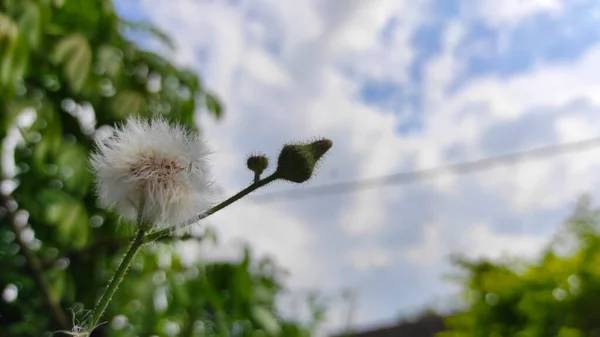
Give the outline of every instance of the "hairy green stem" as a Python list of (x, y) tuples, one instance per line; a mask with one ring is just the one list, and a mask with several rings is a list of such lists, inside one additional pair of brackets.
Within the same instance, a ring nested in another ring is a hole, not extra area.
[[(275, 173), (261, 180), (256, 181), (241, 191), (220, 203), (185, 223), (181, 228), (187, 227), (219, 211), (235, 202), (259, 188), (264, 186), (280, 178)], [(171, 234), (172, 230), (168, 228), (149, 233), (145, 238), (143, 242), (151, 242)]]
[(120, 283), (121, 283), (133, 260), (139, 250), (144, 243), (144, 238), (146, 230), (144, 226), (141, 226), (137, 233), (122, 261), (113, 277), (109, 283), (105, 292), (96, 306), (93, 310), (91, 320), (87, 327), (87, 331), (90, 333), (98, 324), (101, 317), (116, 291)]
[[(105, 310), (123, 279), (140, 248), (145, 244), (163, 238), (172, 233), (171, 229), (165, 229), (146, 234), (147, 227), (142, 218), (144, 204), (142, 203), (139, 213), (138, 220), (139, 229), (136, 235), (115, 274), (109, 283), (105, 292), (96, 306), (92, 311), (92, 315), (86, 330), (89, 334), (98, 324)], [(255, 190), (268, 184), (279, 178), (275, 173), (266, 178), (256, 181), (236, 194), (197, 216), (183, 225), (185, 227), (189, 226), (219, 211), (237, 201)]]

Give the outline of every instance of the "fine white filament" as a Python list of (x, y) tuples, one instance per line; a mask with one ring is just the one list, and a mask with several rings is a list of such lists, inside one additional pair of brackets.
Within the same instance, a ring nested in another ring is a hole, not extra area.
[(208, 152), (205, 142), (197, 135), (177, 124), (170, 124), (163, 117), (147, 120), (136, 118), (128, 118), (126, 122), (115, 127), (111, 137), (96, 140), (97, 150), (91, 155), (91, 165), (96, 178), (96, 188), (100, 205), (108, 209), (116, 210), (120, 216), (128, 220), (135, 221), (138, 215), (139, 207), (143, 205), (142, 215), (144, 220), (150, 223), (155, 228), (168, 228), (183, 224), (210, 206), (211, 185), (207, 168), (207, 158)]

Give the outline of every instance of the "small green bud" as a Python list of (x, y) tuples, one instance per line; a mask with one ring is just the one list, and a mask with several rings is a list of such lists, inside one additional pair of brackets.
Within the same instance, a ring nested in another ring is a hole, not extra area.
[(268, 166), (268, 159), (265, 155), (261, 154), (254, 154), (256, 155), (251, 155), (247, 160), (247, 167), (252, 171), (259, 175), (263, 173), (264, 171)]
[(282, 179), (298, 183), (303, 183), (310, 179), (317, 163), (320, 159), (332, 146), (332, 141), (328, 139), (322, 139), (310, 143), (292, 144), (284, 145), (278, 159), (278, 166), (275, 174)]

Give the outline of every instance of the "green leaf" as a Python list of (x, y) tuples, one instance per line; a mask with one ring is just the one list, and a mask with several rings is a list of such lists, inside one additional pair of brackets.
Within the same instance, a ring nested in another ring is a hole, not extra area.
[(34, 170), (42, 175), (45, 175), (44, 170), (45, 166), (49, 160), (49, 158), (53, 158), (61, 148), (62, 140), (62, 126), (56, 118), (56, 113), (49, 108), (37, 109), (38, 118), (45, 118), (46, 126), (37, 130), (31, 129), (32, 132), (39, 132), (41, 135), (41, 139), (34, 145), (32, 162)]
[(38, 46), (40, 39), (41, 34), (40, 13), (39, 6), (32, 2), (28, 2), (25, 12), (19, 21), (20, 32), (25, 36), (31, 48), (34, 49)]
[(198, 75), (193, 71), (188, 69), (184, 69), (179, 71), (178, 72), (178, 77), (183, 85), (187, 86), (191, 92), (192, 93), (196, 93), (200, 91), (202, 91), (202, 86), (199, 79)]
[(85, 207), (79, 202), (74, 201), (70, 205), (69, 209), (62, 220), (59, 228), (61, 233), (74, 248), (82, 248), (87, 244), (89, 235), (88, 216)]
[(255, 303), (260, 304), (270, 304), (274, 302), (275, 296), (276, 294), (275, 289), (269, 288), (263, 285), (259, 285), (255, 287), (253, 296), (254, 298)]
[(24, 75), (28, 64), (29, 57), (29, 47), (25, 38), (22, 34), (16, 41), (14, 51), (12, 55), (11, 70), (11, 76), (10, 83), (14, 83), (22, 79)]
[(64, 181), (66, 190), (73, 192), (79, 195), (85, 195), (90, 185), (92, 179), (91, 174), (88, 168), (87, 152), (83, 147), (76, 143), (69, 143), (63, 142), (60, 149), (56, 163), (59, 167), (60, 172), (64, 175)]
[(193, 130), (197, 130), (197, 126), (195, 122), (195, 101), (192, 99), (181, 102), (179, 112), (180, 110), (180, 122), (184, 125)]
[(583, 337), (586, 335), (583, 333), (578, 329), (566, 327), (563, 327), (559, 330), (558, 337)]
[[(173, 305), (169, 305), (169, 309), (174, 306), (186, 308), (190, 305), (192, 299), (189, 297), (189, 293), (187, 291), (186, 284), (178, 284), (174, 279), (174, 277), (170, 277), (170, 288), (173, 298)], [(201, 304), (197, 302), (202, 299), (193, 299), (196, 305)]]
[(127, 28), (141, 32), (148, 33), (159, 40), (165, 45), (172, 50), (176, 49), (174, 41), (170, 37), (170, 36), (163, 31), (152, 24), (147, 22), (138, 22), (126, 20), (123, 20), (122, 23), (126, 29)]
[(0, 13), (0, 40), (5, 39), (10, 40), (15, 40), (18, 34), (18, 28), (16, 24), (12, 19), (12, 18), (7, 15), (3, 13)]
[(271, 311), (267, 310), (265, 307), (258, 305), (252, 307), (252, 316), (261, 326), (268, 334), (274, 336), (278, 334), (280, 330), (280, 326), (277, 320)]
[(122, 68), (122, 55), (120, 50), (109, 45), (103, 45), (98, 48), (98, 63), (101, 68), (106, 71), (106, 74), (111, 77), (116, 77), (120, 72)]
[(38, 173), (43, 173), (47, 156), (50, 149), (50, 140), (42, 138), (42, 140), (35, 145), (33, 151), (33, 156), (32, 160), (34, 167), (33, 167)]
[(63, 297), (65, 289), (66, 273), (62, 270), (57, 270), (55, 269), (48, 273), (48, 282), (50, 286), (50, 291), (55, 299), (60, 299)]
[(65, 285), (65, 289), (63, 293), (63, 298), (70, 302), (72, 302), (77, 299), (75, 299), (75, 289), (76, 289), (74, 281), (72, 276), (67, 274), (65, 277), (64, 283)]
[(11, 86), (19, 79), (23, 76), (28, 59), (29, 52), (26, 40), (21, 34), (17, 34), (15, 38), (12, 38), (5, 41), (0, 41), (0, 46), (4, 47), (4, 52), (0, 55), (2, 58), (0, 62), (0, 84), (2, 87)]
[(54, 0), (52, 1), (54, 6), (58, 8), (59, 8), (63, 7), (66, 1), (67, 0)]
[(111, 103), (111, 109), (115, 117), (123, 118), (130, 115), (136, 115), (141, 112), (146, 103), (144, 95), (138, 92), (134, 91), (122, 91), (116, 95), (113, 99)]
[(70, 83), (72, 90), (79, 92), (83, 86), (87, 78), (91, 64), (92, 58), (92, 54), (91, 49), (87, 40), (83, 35), (75, 33), (65, 37), (57, 44), (50, 58), (55, 64), (62, 64), (63, 66), (65, 76)]
[(68, 59), (73, 50), (77, 48), (80, 43), (81, 45), (81, 36), (77, 34), (72, 34), (61, 39), (56, 45), (51, 55), (50, 56), (50, 60), (54, 63), (58, 65), (68, 61)]
[(54, 190), (46, 189), (41, 192), (40, 201), (46, 206), (46, 220), (51, 224), (55, 224), (59, 241), (65, 244), (69, 244), (74, 247), (79, 248), (83, 247), (88, 242), (89, 230), (88, 222), (89, 218), (86, 209), (82, 203), (67, 193), (59, 190)]
[(222, 106), (218, 99), (215, 96), (211, 94), (206, 94), (205, 97), (205, 104), (208, 111), (210, 112), (218, 119), (222, 117)]

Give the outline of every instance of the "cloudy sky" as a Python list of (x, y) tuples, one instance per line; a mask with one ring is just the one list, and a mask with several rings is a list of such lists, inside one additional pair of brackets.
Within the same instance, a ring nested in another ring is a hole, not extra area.
[[(334, 148), (319, 169), (319, 175), (306, 187), (283, 184), (269, 187), (257, 194), (364, 179), (482, 158), (600, 136), (600, 2), (589, 0), (315, 0), (293, 1), (267, 0), (120, 0), (119, 11), (127, 17), (149, 19), (173, 35), (179, 48), (171, 55), (178, 63), (197, 68), (207, 86), (226, 103), (226, 117), (220, 122), (198, 117), (214, 150), (213, 169), (219, 185), (227, 192), (236, 192), (252, 178), (243, 165), (246, 153), (261, 150), (274, 157), (283, 143), (326, 135), (334, 141)], [(462, 176), (449, 175), (410, 185), (396, 185), (336, 195), (318, 195), (303, 199), (280, 198), (270, 204), (246, 200), (213, 217), (209, 224), (219, 232), (222, 246), (205, 253), (229, 257), (240, 240), (250, 242), (258, 254), (270, 254), (291, 273), (287, 283), (297, 292), (317, 287), (332, 297), (349, 288), (358, 293), (354, 323), (361, 328), (394, 321), (401, 315), (447, 300), (458, 288), (441, 278), (450, 269), (449, 253), (461, 253), (473, 257), (498, 258), (509, 253), (533, 257), (563, 221), (582, 192), (598, 192), (600, 148), (547, 159), (496, 168)], [(330, 327), (341, 327), (346, 308), (342, 301), (331, 301)]]

